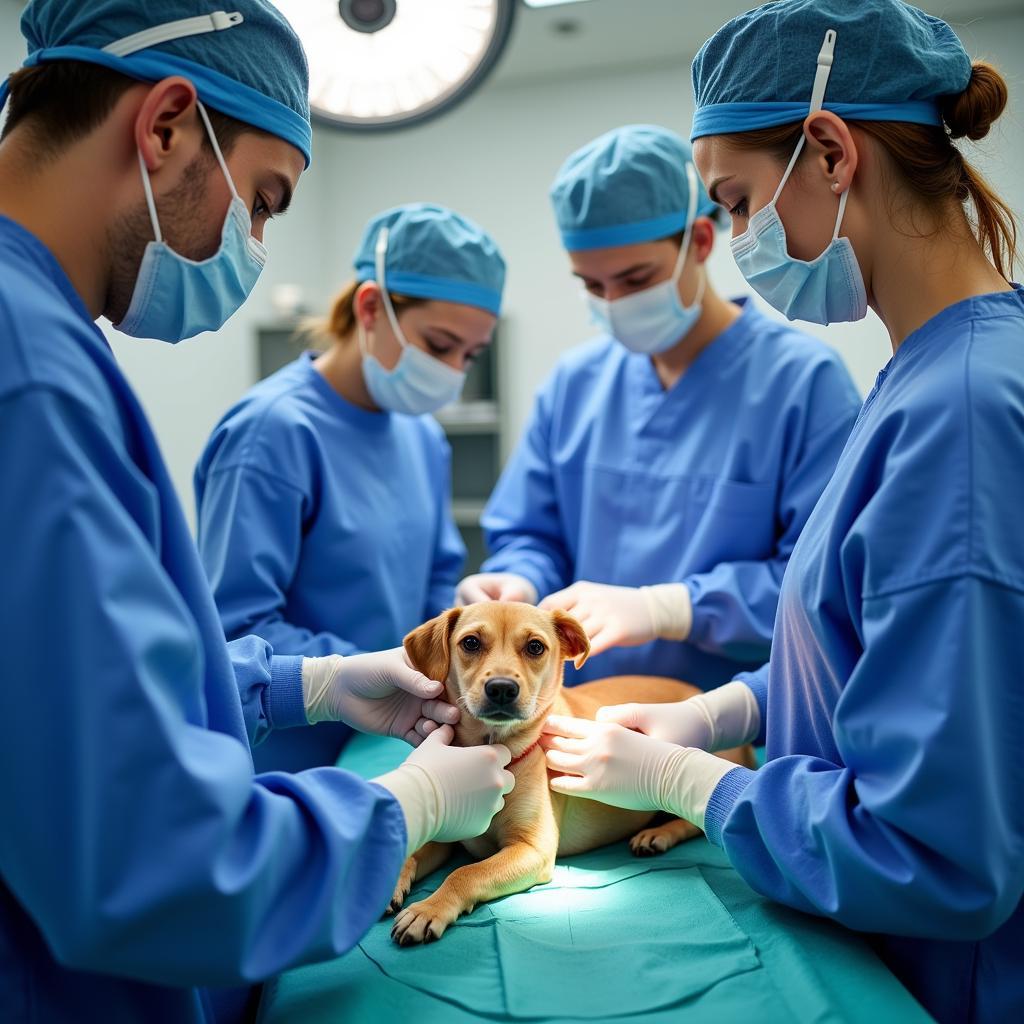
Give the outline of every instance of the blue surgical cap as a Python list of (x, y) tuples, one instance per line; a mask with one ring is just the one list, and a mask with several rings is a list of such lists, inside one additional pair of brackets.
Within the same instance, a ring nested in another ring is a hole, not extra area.
[(505, 277), (505, 262), (495, 242), (482, 228), (455, 212), (439, 205), (417, 203), (399, 206), (376, 215), (368, 224), (353, 259), (358, 281), (376, 280), (376, 249), (382, 229), (387, 229), (385, 284), (389, 292), (412, 297), (452, 302), (481, 308), (499, 316)]
[[(308, 96), (308, 68), (301, 42), (287, 20), (268, 0), (160, 0), (156, 3), (131, 0), (32, 0), (22, 15), (21, 28), (28, 45), (27, 67), (50, 61), (72, 60), (100, 65), (142, 81), (155, 81), (178, 74), (192, 81), (202, 102), (220, 112), (285, 140), (302, 152), (308, 167), (311, 157), (311, 132)], [(0, 86), (0, 108), (6, 98), (7, 85)], [(163, 42), (159, 30), (166, 30)]]
[(808, 115), (819, 51), (828, 29), (837, 32), (823, 108), (849, 120), (896, 121), (941, 126), (938, 98), (963, 92), (971, 76), (971, 59), (947, 23), (899, 0), (777, 0), (732, 19), (704, 44), (691, 65), (696, 110), (690, 139), (711, 135), (743, 132), (801, 121)]
[[(686, 165), (693, 162), (690, 147), (679, 135), (664, 128), (651, 125), (629, 125), (607, 132), (570, 155), (559, 171), (549, 192), (565, 249), (571, 252), (654, 241), (675, 234), (685, 229), (691, 198)], [(698, 191), (696, 216), (709, 215), (717, 209), (694, 174)]]

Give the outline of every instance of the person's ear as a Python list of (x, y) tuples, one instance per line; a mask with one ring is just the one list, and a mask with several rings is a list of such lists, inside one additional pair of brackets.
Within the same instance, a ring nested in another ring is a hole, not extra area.
[(691, 238), (691, 251), (695, 262), (699, 265), (707, 261), (713, 251), (715, 239), (715, 224), (712, 218), (708, 216), (700, 216), (695, 219), (692, 229)]
[(196, 133), (198, 118), (196, 89), (192, 82), (181, 76), (172, 76), (155, 83), (148, 91), (135, 117), (134, 132), (135, 142), (149, 171), (156, 172), (187, 142), (188, 137)]
[(450, 639), (463, 608), (452, 608), (412, 631), (404, 638), (403, 646), (413, 666), (428, 678), (446, 684), (450, 670)]
[(358, 288), (354, 297), (354, 312), (356, 320), (368, 332), (372, 331), (382, 311), (383, 305), (379, 286), (374, 281), (365, 281)]
[(838, 196), (850, 187), (858, 165), (858, 153), (855, 141), (846, 122), (830, 111), (820, 110), (808, 115), (803, 127), (807, 147), (813, 158), (817, 174), (825, 180), (830, 190)]

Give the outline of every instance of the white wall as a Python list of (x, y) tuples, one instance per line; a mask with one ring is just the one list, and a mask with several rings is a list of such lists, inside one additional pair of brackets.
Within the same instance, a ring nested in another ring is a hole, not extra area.
[[(404, 201), (427, 200), (448, 204), (483, 223), (499, 240), (510, 266), (507, 306), (505, 380), (512, 431), (518, 432), (529, 411), (534, 390), (564, 349), (585, 337), (589, 329), (550, 215), (546, 193), (555, 171), (568, 153), (599, 133), (620, 124), (637, 121), (657, 122), (687, 135), (692, 110), (687, 58), (673, 64), (519, 84), (490, 84), (452, 114), (415, 130), (367, 137), (318, 130), (313, 168), (304, 177), (290, 213), (269, 229), (270, 262), (250, 303), (215, 337), (205, 336), (175, 347), (114, 337), (114, 347), (154, 422), (174, 479), (191, 514), (191, 469), (216, 419), (255, 379), (254, 325), (271, 317), (269, 294), (275, 282), (300, 282), (312, 301), (322, 305), (349, 274), (351, 255), (365, 221), (378, 209)], [(982, 149), (978, 162), (1017, 211), (1024, 214), (1024, 13), (1010, 17), (980, 18), (961, 33), (972, 55), (994, 59), (1011, 81), (1011, 108)], [(841, 350), (860, 388), (866, 391), (889, 353), (885, 334), (873, 316), (863, 324), (812, 329)], [(0, 0), (0, 69), (16, 66), (22, 54), (17, 27), (18, 4)], [(712, 261), (712, 274), (719, 289), (731, 294), (745, 290), (722, 237)]]

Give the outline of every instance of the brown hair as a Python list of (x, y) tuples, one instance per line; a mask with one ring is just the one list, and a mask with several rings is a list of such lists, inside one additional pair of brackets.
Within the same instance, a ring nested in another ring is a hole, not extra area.
[[(330, 312), (326, 318), (311, 321), (307, 326), (307, 332), (326, 342), (347, 340), (356, 328), (356, 318), (354, 306), (356, 293), (363, 282), (353, 279), (345, 285), (333, 300)], [(388, 292), (397, 315), (405, 310), (426, 304), (429, 300), (421, 298), (415, 298)]]
[[(974, 142), (984, 137), (1005, 108), (1008, 96), (1006, 82), (997, 69), (985, 61), (975, 61), (967, 88), (960, 94), (944, 98), (940, 107), (945, 127), (893, 122), (859, 121), (851, 122), (881, 145), (906, 188), (919, 204), (935, 209), (954, 199), (962, 206), (972, 203), (974, 234), (1000, 275), (1010, 280), (1017, 257), (1017, 224), (1011, 208), (991, 187), (982, 175), (967, 161), (952, 140), (966, 137)], [(782, 162), (788, 161), (802, 133), (802, 122), (726, 136), (730, 146), (743, 150), (768, 150)]]
[[(122, 96), (137, 80), (101, 66), (79, 61), (56, 61), (18, 70), (9, 76), (8, 114), (0, 140), (22, 123), (33, 130), (41, 153), (45, 156), (55, 157), (71, 144), (88, 135), (107, 118)], [(206, 108), (223, 153), (228, 153), (240, 135), (254, 129), (213, 109)], [(209, 138), (203, 131), (204, 142), (209, 147)]]

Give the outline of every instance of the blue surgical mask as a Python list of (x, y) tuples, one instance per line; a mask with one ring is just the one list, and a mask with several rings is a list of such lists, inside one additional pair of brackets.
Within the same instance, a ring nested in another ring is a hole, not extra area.
[[(848, 197), (848, 189), (841, 194), (832, 240), (815, 260), (804, 261), (789, 255), (785, 229), (777, 210), (777, 201), (801, 153), (805, 139), (802, 135), (771, 201), (752, 215), (747, 231), (731, 240), (731, 248), (739, 270), (754, 290), (789, 319), (824, 324), (861, 320), (866, 316), (867, 302), (863, 277), (849, 238), (838, 236)], [(809, 110), (810, 114), (821, 109), (833, 58), (835, 31), (829, 30), (822, 45)]]
[(697, 294), (689, 306), (681, 302), (678, 286), (689, 248), (698, 196), (696, 174), (692, 164), (686, 163), (689, 192), (689, 207), (683, 241), (672, 276), (667, 281), (612, 301), (584, 293), (592, 321), (633, 353), (656, 355), (666, 351), (681, 341), (690, 332), (701, 316), (703, 296), (706, 284), (706, 275), (702, 267)]
[(233, 196), (225, 217), (219, 250), (207, 260), (193, 261), (174, 251), (163, 241), (148, 171), (140, 151), (139, 158), (145, 194), (155, 237), (146, 247), (140, 266), (129, 308), (116, 329), (133, 337), (152, 338), (174, 343), (207, 331), (217, 331), (245, 301), (251, 292), (266, 262), (267, 250), (251, 233), (252, 223), (247, 207), (238, 194), (221, 151), (205, 108), (200, 102), (198, 108), (219, 164)]
[(372, 399), (383, 410), (410, 415), (421, 415), (434, 412), (459, 398), (467, 375), (456, 370), (413, 345), (405, 338), (386, 287), (385, 271), (388, 230), (382, 227), (376, 246), (376, 280), (392, 330), (402, 349), (399, 361), (389, 371), (370, 353), (362, 323), (358, 324), (358, 333), (362, 354), (362, 366), (365, 383)]

